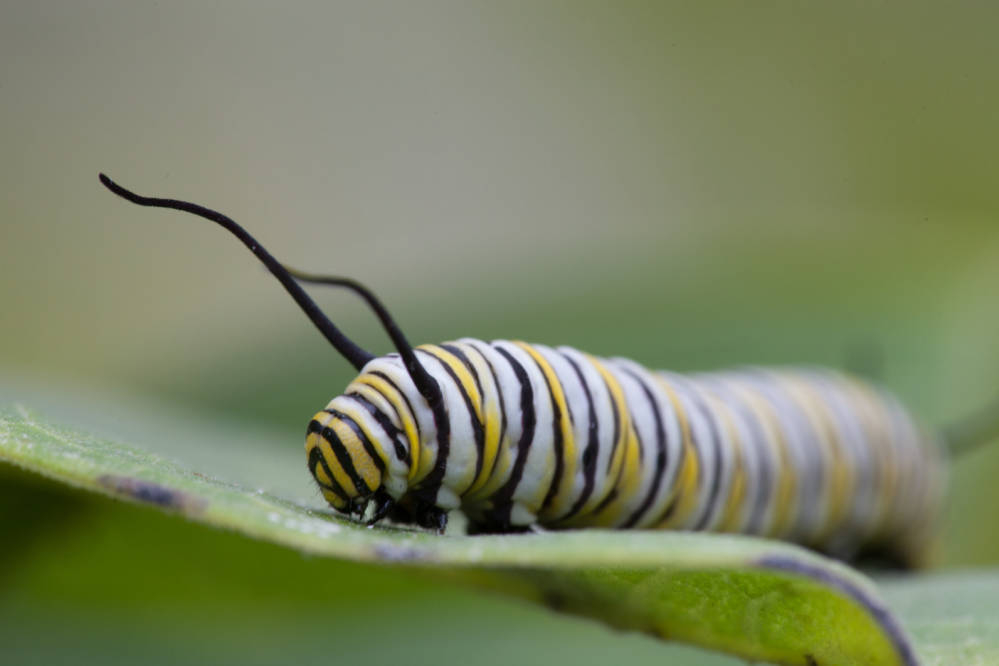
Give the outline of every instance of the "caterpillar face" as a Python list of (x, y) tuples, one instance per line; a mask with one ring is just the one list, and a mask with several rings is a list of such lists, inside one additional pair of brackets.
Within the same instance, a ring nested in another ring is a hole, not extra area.
[(341, 513), (364, 515), (368, 504), (373, 501), (375, 505), (374, 521), (386, 514), (407, 491), (410, 480), (416, 471), (416, 455), (419, 450), (419, 430), (411, 405), (422, 398), (407, 381), (408, 377), (397, 357), (389, 356), (372, 360), (341, 396), (334, 398), (325, 409), (314, 415), (307, 428), (306, 447), (309, 469), (329, 504)]
[(325, 410), (316, 414), (310, 422), (307, 433), (306, 446), (309, 468), (327, 502), (337, 510), (348, 514), (357, 511), (382, 488), (383, 461), (377, 455), (373, 456), (365, 449), (365, 436), (356, 422), (349, 417), (332, 410)]

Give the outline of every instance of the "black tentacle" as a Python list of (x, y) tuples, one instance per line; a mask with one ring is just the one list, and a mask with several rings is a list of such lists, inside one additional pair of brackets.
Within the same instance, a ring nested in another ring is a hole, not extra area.
[(400, 355), (409, 374), (417, 388), (433, 409), (440, 404), (442, 399), (440, 388), (436, 381), (419, 361), (412, 346), (380, 300), (366, 287), (355, 280), (346, 277), (317, 275), (304, 272), (286, 266), (282, 266), (286, 272), (299, 281), (346, 288), (361, 296), (376, 314)]
[(193, 203), (173, 199), (146, 197), (134, 193), (122, 187), (102, 173), (98, 175), (102, 184), (115, 194), (133, 203), (144, 206), (174, 209), (193, 214), (217, 223), (235, 235), (269, 270), (281, 283), (312, 322), (337, 350), (345, 358), (358, 370), (375, 357), (353, 342), (334, 325), (289, 273), (265, 248), (242, 227), (229, 217), (218, 212)]

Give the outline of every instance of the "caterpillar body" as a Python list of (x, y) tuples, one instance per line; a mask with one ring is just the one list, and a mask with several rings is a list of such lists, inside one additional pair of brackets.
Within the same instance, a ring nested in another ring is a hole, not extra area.
[[(943, 439), (918, 423), (890, 393), (872, 384), (833, 370), (813, 368), (768, 369), (754, 368), (689, 375), (652, 371), (623, 358), (601, 359), (567, 347), (468, 339), (413, 348), (376, 295), (350, 278), (311, 275), (285, 267), (230, 217), (187, 201), (140, 196), (99, 175), (109, 190), (135, 204), (183, 211), (211, 220), (231, 232), (270, 270), (327, 340), (361, 373), (309, 423), (306, 436), (307, 466), (328, 503), (337, 511), (375, 522), (384, 518), (444, 530), (450, 510), (462, 509), (473, 532), (509, 531), (530, 528), (656, 528), (737, 532), (794, 541), (845, 558), (874, 551), (904, 565), (924, 561), (940, 507), (944, 481)], [(367, 301), (395, 345), (396, 353), (376, 357), (347, 338), (304, 291), (300, 283), (320, 283), (349, 289)], [(945, 442), (947, 452), (989, 440), (999, 428), (993, 407), (987, 415)]]
[(309, 423), (306, 446), (310, 469), (328, 502), (339, 511), (363, 513), (367, 499), (390, 508), (394, 519), (440, 527), (447, 511), (460, 508), (476, 531), (506, 531), (535, 524), (548, 528), (657, 528), (738, 532), (794, 541), (844, 557), (872, 549), (911, 561), (925, 547), (940, 498), (942, 468), (934, 437), (914, 421), (893, 396), (867, 383), (832, 370), (752, 368), (687, 376), (648, 370), (628, 359), (599, 359), (567, 347), (554, 348), (520, 342), (466, 340), (418, 347), (417, 356), (442, 389), (447, 422), (437, 423), (398, 355), (381, 356), (365, 365), (360, 375)]

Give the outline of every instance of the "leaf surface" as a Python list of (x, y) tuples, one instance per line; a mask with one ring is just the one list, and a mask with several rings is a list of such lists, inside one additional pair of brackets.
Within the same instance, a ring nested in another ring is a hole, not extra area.
[[(722, 651), (749, 659), (790, 664), (914, 664), (919, 662), (911, 642), (868, 579), (846, 566), (792, 545), (742, 536), (668, 532), (588, 530), (493, 536), (438, 535), (394, 526), (365, 527), (333, 514), (321, 505), (253, 489), (185, 467), (153, 453), (52, 424), (19, 406), (0, 413), (0, 460), (77, 487), (179, 514), (192, 520), (318, 555), (397, 567), (417, 567), (434, 575), (528, 599), (560, 611), (594, 618), (613, 626)], [(931, 619), (923, 618), (918, 625), (929, 646), (927, 654), (947, 654), (959, 631), (933, 633)], [(911, 595), (905, 582), (894, 582), (891, 591), (903, 608), (920, 609), (918, 586)]]

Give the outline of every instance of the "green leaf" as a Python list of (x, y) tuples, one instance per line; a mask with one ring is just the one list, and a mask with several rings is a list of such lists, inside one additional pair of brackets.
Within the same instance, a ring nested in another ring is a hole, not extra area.
[(541, 603), (559, 611), (591, 617), (614, 626), (715, 649), (751, 659), (791, 664), (914, 664), (917, 658), (905, 633), (880, 599), (872, 583), (852, 569), (794, 546), (746, 537), (684, 533), (594, 530), (494, 536), (434, 535), (410, 529), (387, 527), (366, 528), (336, 516), (317, 503), (302, 502), (260, 490), (253, 490), (173, 463), (150, 453), (50, 424), (20, 407), (0, 414), (0, 459), (68, 484), (183, 515), (190, 519), (318, 555), (422, 570)]
[(880, 578), (879, 583), (892, 607), (904, 618), (906, 627), (913, 633), (925, 666), (983, 666), (999, 664), (999, 571), (953, 571), (920, 576), (893, 576)]

